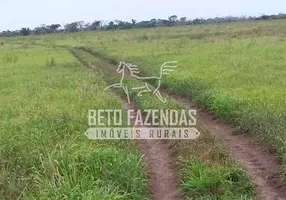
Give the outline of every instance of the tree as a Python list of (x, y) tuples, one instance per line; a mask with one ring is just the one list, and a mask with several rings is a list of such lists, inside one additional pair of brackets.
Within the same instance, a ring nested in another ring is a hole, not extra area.
[(44, 34), (44, 30), (43, 32), (42, 27), (35, 27), (33, 31), (36, 35)]
[(154, 17), (154, 19), (151, 19), (150, 22), (150, 26), (152, 27), (156, 27), (157, 23), (157, 21)]
[(91, 30), (100, 30), (101, 28), (101, 21), (94, 21), (91, 25)]
[(270, 17), (267, 15), (262, 15), (260, 18), (260, 19), (265, 20), (269, 19)]
[(137, 23), (137, 27), (145, 28), (150, 27), (150, 21), (142, 21)]
[(20, 31), (20, 35), (25, 36), (30, 35), (31, 34), (31, 30), (28, 28), (22, 28)]
[(59, 24), (52, 24), (51, 26), (50, 24), (50, 29), (54, 32), (58, 31), (56, 30), (58, 29), (62, 26)]
[(133, 27), (135, 27), (137, 22), (135, 19), (132, 19), (132, 23)]
[(78, 28), (80, 31), (84, 31), (84, 23), (85, 25), (84, 21), (78, 21), (77, 24), (78, 24)]
[(162, 22), (164, 26), (168, 26), (171, 25), (171, 22), (168, 20), (163, 19)]
[(111, 30), (114, 29), (114, 25), (115, 26), (113, 21), (110, 21), (107, 27), (107, 30)]
[(187, 19), (187, 17), (181, 17), (180, 19), (180, 23), (183, 24), (185, 24)]
[(118, 28), (121, 29), (127, 29), (132, 28), (132, 24), (130, 22), (118, 21)]
[(16, 34), (15, 30), (14, 32), (9, 30), (5, 31), (4, 31), (0, 34), (4, 37), (9, 37), (19, 35), (17, 34)]
[(176, 22), (178, 17), (176, 16), (178, 15), (173, 15), (169, 17), (170, 24), (174, 25)]
[(174, 25), (188, 25), (197, 24), (216, 23), (220, 23), (240, 21), (262, 20), (277, 19), (281, 19), (286, 18), (286, 14), (281, 13), (276, 15), (262, 15), (258, 17), (248, 17), (244, 16), (236, 17), (230, 16), (210, 18), (206, 19), (202, 18), (197, 18), (193, 20), (188, 20), (187, 17), (182, 17), (178, 19), (178, 15), (173, 15), (166, 19), (154, 19), (143, 21), (138, 22), (134, 19), (131, 20), (131, 22), (119, 20), (112, 21), (108, 22), (104, 22), (96, 20), (92, 23), (84, 23), (84, 21), (79, 21), (70, 23), (65, 25), (63, 30), (58, 28), (62, 28), (60, 24), (56, 24), (46, 25), (44, 24), (31, 30), (28, 28), (23, 28), (19, 30), (13, 31), (8, 31), (10, 30), (0, 32), (0, 37), (6, 37), (22, 35), (24, 36), (32, 34), (36, 34), (38, 35), (43, 34), (47, 34), (61, 31), (70, 32), (97, 30), (126, 29), (138, 27), (142, 28), (157, 27), (169, 26)]
[(85, 31), (89, 31), (92, 30), (91, 27), (91, 23), (87, 22), (89, 23), (84, 24), (84, 29)]
[(197, 18), (193, 20), (193, 24), (201, 24), (201, 20)]
[(47, 34), (52, 32), (51, 27), (52, 26), (47, 26), (44, 24), (43, 24), (39, 27), (35, 27), (33, 31), (34, 33), (34, 34), (38, 35), (43, 34)]
[(64, 27), (64, 28), (66, 32), (78, 32), (79, 30), (79, 26), (78, 22), (73, 22), (69, 24), (66, 24)]

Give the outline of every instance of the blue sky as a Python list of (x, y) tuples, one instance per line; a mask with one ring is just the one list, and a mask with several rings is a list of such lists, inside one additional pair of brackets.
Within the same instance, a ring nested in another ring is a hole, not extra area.
[(130, 20), (133, 18), (139, 20), (147, 20), (153, 18), (166, 18), (174, 14), (180, 16), (185, 16), (191, 19), (198, 17), (206, 18), (211, 17), (232, 15), (234, 16), (249, 15), (256, 16), (262, 14), (271, 14), (286, 13), (286, 0), (240, 0), (233, 1), (225, 0), (199, 0), (195, 1), (189, 0), (98, 0), (82, 0), (78, 1), (72, 0), (47, 0), (43, 1), (37, 0), (0, 0), (0, 31), (8, 29), (13, 30), (23, 27), (28, 27), (33, 28), (42, 24), (47, 24), (58, 23), (63, 24), (74, 21), (82, 21), (91, 22), (95, 20), (113, 20), (117, 19), (124, 20)]

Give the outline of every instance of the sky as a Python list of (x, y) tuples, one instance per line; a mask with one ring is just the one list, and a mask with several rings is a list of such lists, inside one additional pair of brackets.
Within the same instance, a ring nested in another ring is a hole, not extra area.
[(0, 31), (7, 30), (15, 30), (24, 27), (28, 27), (33, 28), (42, 24), (49, 24), (58, 23), (62, 25), (70, 22), (77, 21), (93, 22), (95, 20), (104, 20), (108, 21), (117, 19), (128, 21), (132, 19), (141, 20), (148, 20), (154, 18), (160, 19), (165, 19), (174, 14), (180, 17), (184, 16), (190, 19), (199, 18), (219, 17), (231, 15), (234, 16), (257, 16), (263, 14), (271, 14), (286, 13), (286, 0), (235, 0), (237, 1), (224, 0), (139, 0), (65, 0), (0, 0)]

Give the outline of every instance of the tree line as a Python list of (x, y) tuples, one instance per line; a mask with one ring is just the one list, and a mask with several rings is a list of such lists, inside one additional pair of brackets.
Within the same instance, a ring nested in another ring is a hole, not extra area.
[(62, 26), (59, 24), (43, 25), (36, 27), (32, 29), (25, 27), (18, 30), (12, 31), (8, 30), (0, 32), (0, 37), (21, 36), (34, 35), (38, 35), (54, 33), (59, 32), (80, 32), (85, 31), (108, 30), (140, 28), (164, 27), (168, 26), (189, 25), (201, 24), (222, 23), (231, 22), (246, 21), (259, 20), (282, 19), (286, 19), (286, 14), (279, 14), (275, 15), (262, 15), (258, 17), (244, 17), (246, 16), (239, 17), (235, 17), (231, 16), (210, 18), (206, 19), (198, 18), (191, 20), (186, 17), (180, 17), (179, 19), (177, 15), (173, 15), (166, 19), (153, 19), (145, 21), (141, 21), (137, 22), (134, 18), (130, 21), (124, 21), (120, 20), (110, 21), (107, 23), (102, 22), (104, 21), (96, 20), (91, 23), (82, 21), (78, 21), (66, 24), (67, 25)]

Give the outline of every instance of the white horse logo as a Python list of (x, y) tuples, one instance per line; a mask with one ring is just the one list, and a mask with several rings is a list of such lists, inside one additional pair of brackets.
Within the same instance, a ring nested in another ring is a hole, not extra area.
[[(141, 97), (143, 93), (151, 93), (151, 92), (157, 96), (163, 103), (167, 102), (165, 98), (163, 98), (159, 90), (159, 89), (161, 85), (161, 80), (163, 76), (164, 75), (168, 75), (169, 73), (174, 71), (174, 70), (177, 66), (171, 65), (177, 63), (177, 61), (164, 62), (160, 69), (160, 76), (142, 77), (137, 76), (140, 72), (137, 66), (130, 63), (120, 62), (117, 71), (120, 75), (121, 72), (122, 76), (120, 82), (109, 86), (104, 90), (106, 90), (110, 88), (122, 88), (127, 96), (128, 102), (130, 105), (130, 101), (129, 90), (128, 86), (124, 84), (124, 80), (127, 68), (128, 72), (127, 73), (139, 80), (143, 81), (143, 86), (139, 87), (135, 87), (131, 88), (133, 91), (138, 91), (137, 96)], [(152, 81), (157, 87), (153, 88), (149, 83)]]

